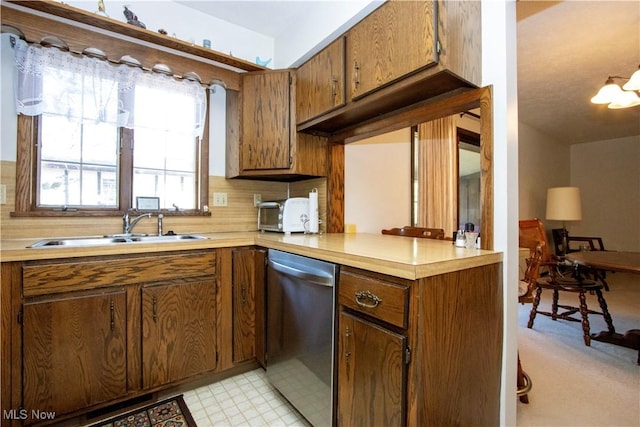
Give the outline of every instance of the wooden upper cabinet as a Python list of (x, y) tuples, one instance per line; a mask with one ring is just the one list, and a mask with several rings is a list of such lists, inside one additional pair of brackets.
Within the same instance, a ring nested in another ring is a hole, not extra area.
[(340, 37), (301, 66), (296, 71), (297, 80), (296, 91), (296, 112), (297, 124), (320, 115), (345, 104), (345, 37)]
[(44, 300), (31, 300), (24, 303), (23, 334), (24, 361), (23, 370), (23, 408), (66, 414), (86, 407), (124, 396), (127, 392), (126, 319), (126, 296), (123, 286), (113, 289), (74, 293)]
[(246, 73), (241, 76), (241, 92), (227, 91), (226, 178), (246, 177), (287, 181), (305, 178), (326, 176), (328, 165), (327, 138), (323, 136), (297, 133), (295, 125), (296, 74), (294, 70), (285, 69)]
[(290, 106), (291, 96), (292, 72), (288, 70), (271, 71), (242, 74), (242, 113), (242, 142), (241, 146), (242, 170), (281, 169), (288, 169), (291, 164), (291, 110)]
[(436, 43), (434, 25), (434, 1), (391, 1), (384, 4), (347, 32), (347, 66), (349, 94), (350, 99), (356, 99), (401, 77), (437, 63)]

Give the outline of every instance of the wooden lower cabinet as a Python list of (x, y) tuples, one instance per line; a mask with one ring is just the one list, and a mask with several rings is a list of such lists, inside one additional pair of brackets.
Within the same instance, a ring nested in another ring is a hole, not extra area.
[(266, 251), (258, 248), (248, 247), (232, 250), (233, 331), (233, 362), (238, 363), (255, 358), (264, 366), (265, 362), (265, 336), (264, 332), (265, 322), (265, 263)]
[(502, 357), (502, 265), (497, 263), (443, 273), (415, 280), (407, 280), (348, 267), (342, 265), (338, 285), (338, 328), (336, 332), (337, 426), (434, 426), (457, 425), (499, 425)]
[(342, 311), (339, 316), (339, 331), (337, 361), (338, 379), (337, 397), (338, 401), (337, 426), (405, 426), (405, 404), (407, 373), (405, 358), (407, 351), (407, 338), (376, 324)]
[(23, 406), (30, 414), (32, 409), (60, 414), (67, 413), (124, 396), (127, 392), (126, 359), (126, 299), (123, 287), (87, 293), (73, 293), (44, 300), (26, 301), (23, 308), (23, 343), (24, 347), (23, 378)]
[[(57, 260), (2, 263), (2, 290), (0, 294), (2, 321), (2, 406), (6, 414), (0, 421), (1, 426), (41, 424), (43, 420), (31, 417), (32, 411), (55, 415), (56, 422), (73, 419), (95, 409), (198, 379), (204, 375), (216, 372), (218, 356), (217, 305), (218, 285), (217, 258), (215, 249), (151, 254), (74, 258)], [(231, 341), (224, 347), (231, 348)]]
[(142, 352), (143, 388), (151, 388), (178, 381), (203, 372), (213, 371), (216, 367), (216, 284), (214, 279), (195, 280), (182, 283), (145, 284), (142, 289)]

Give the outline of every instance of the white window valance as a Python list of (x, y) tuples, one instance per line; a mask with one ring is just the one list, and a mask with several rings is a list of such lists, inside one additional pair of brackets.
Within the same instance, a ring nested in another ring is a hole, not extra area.
[[(69, 52), (53, 47), (45, 47), (29, 44), (18, 38), (14, 47), (17, 72), (16, 77), (16, 113), (32, 116), (48, 113), (78, 117), (86, 117), (90, 115), (100, 121), (112, 123), (125, 128), (150, 127), (148, 115), (135, 114), (135, 86), (141, 86), (169, 95), (177, 95), (193, 99), (194, 125), (194, 136), (202, 138), (206, 114), (206, 89), (197, 82), (189, 80), (177, 80), (171, 76), (149, 71), (123, 64), (115, 64), (106, 60)], [(172, 115), (171, 109), (177, 107), (171, 101), (165, 104), (153, 105), (155, 111), (159, 108), (167, 110), (161, 116), (167, 117)], [(159, 118), (151, 127), (160, 130), (164, 127), (169, 126), (173, 123)], [(47, 91), (42, 91), (46, 83)]]

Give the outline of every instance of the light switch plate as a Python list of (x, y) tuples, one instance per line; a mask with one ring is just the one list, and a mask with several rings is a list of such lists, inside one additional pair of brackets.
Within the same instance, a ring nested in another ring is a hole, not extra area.
[(227, 206), (227, 193), (222, 193), (214, 192), (213, 195), (213, 206), (221, 207), (226, 206)]
[(0, 204), (6, 204), (6, 184), (0, 184)]
[(256, 208), (261, 202), (262, 201), (261, 194), (253, 194), (253, 203)]

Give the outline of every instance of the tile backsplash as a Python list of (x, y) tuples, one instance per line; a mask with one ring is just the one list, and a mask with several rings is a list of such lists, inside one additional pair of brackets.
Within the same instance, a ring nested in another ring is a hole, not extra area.
[[(254, 194), (260, 194), (263, 201), (282, 199), (288, 197), (306, 197), (313, 188), (318, 188), (321, 225), (319, 229), (324, 230), (326, 210), (326, 178), (319, 178), (289, 183), (253, 180), (231, 179), (215, 176), (209, 176), (209, 204), (210, 216), (198, 216), (182, 217), (166, 215), (163, 221), (164, 232), (171, 230), (177, 233), (244, 231), (252, 231), (257, 229), (257, 209), (253, 204)], [(0, 161), (0, 184), (6, 184), (7, 203), (0, 206), (0, 239), (80, 236), (122, 233), (122, 220), (119, 216), (109, 217), (11, 217), (9, 213), (15, 209), (15, 162)], [(156, 234), (158, 221), (154, 218), (139, 221), (134, 231), (140, 233)], [(213, 207), (213, 192), (218, 193), (227, 193), (227, 207)]]

